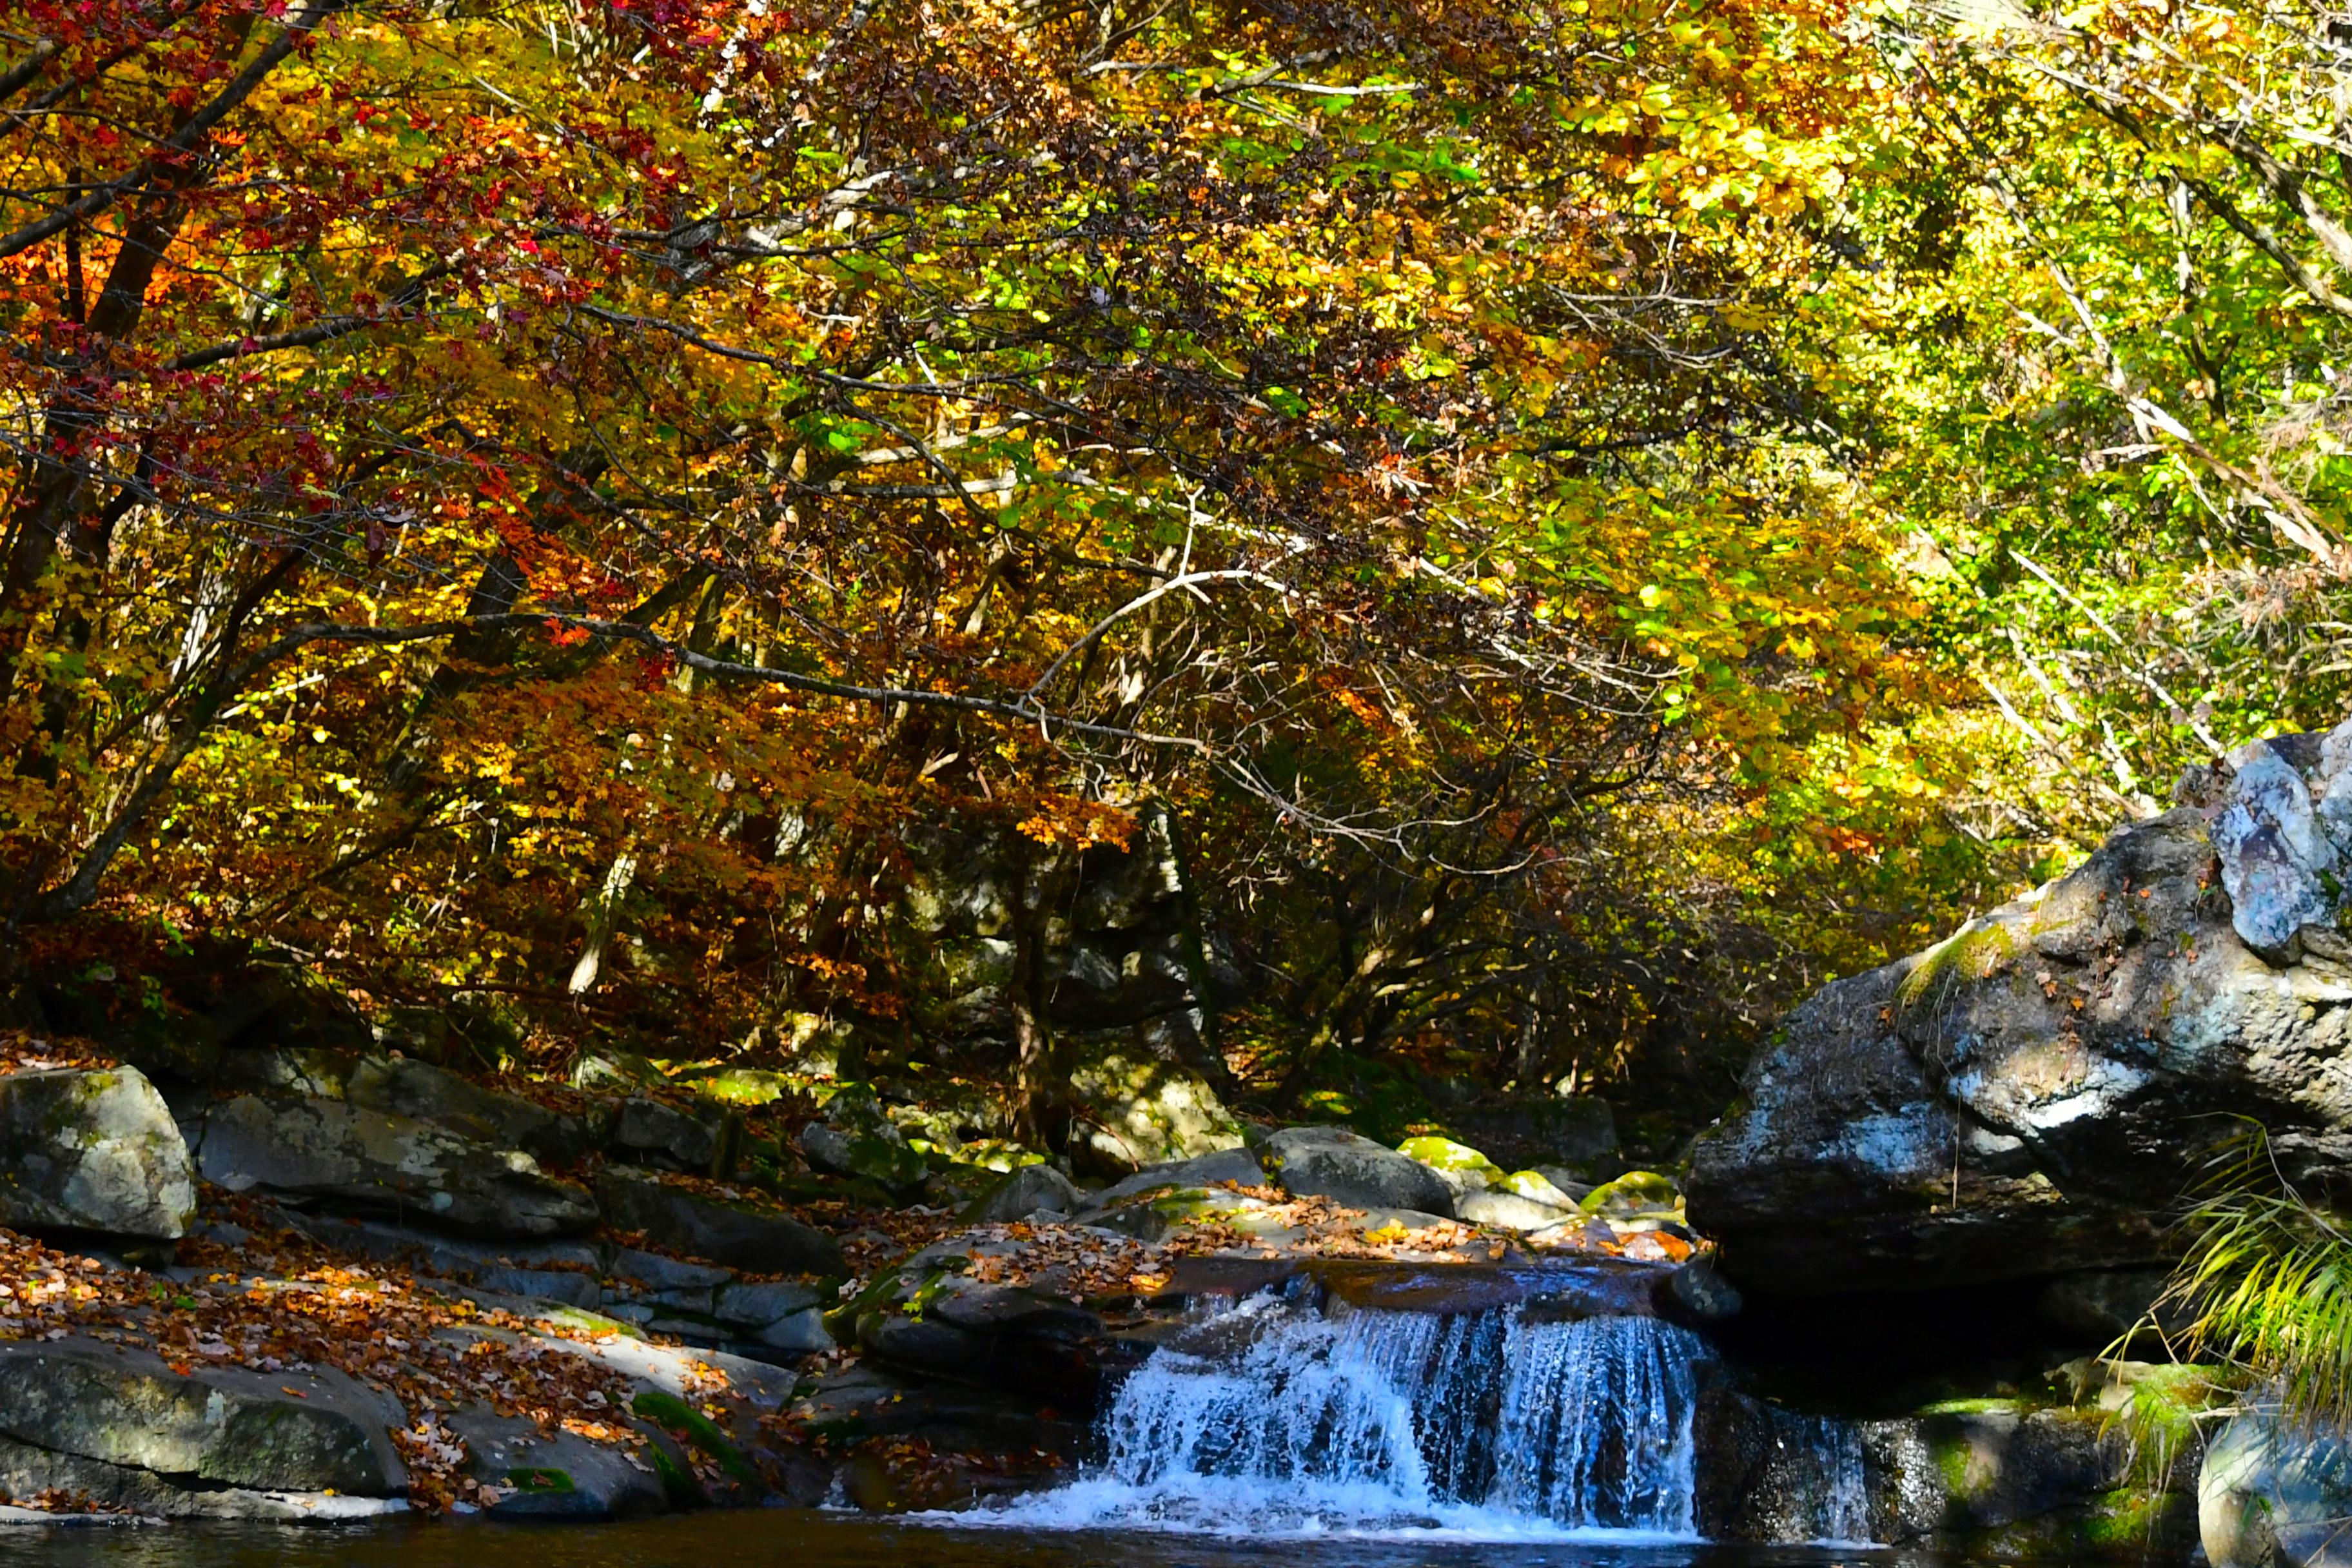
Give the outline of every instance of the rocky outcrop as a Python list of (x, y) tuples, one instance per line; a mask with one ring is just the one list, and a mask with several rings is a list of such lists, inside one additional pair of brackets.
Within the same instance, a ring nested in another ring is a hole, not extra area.
[(329, 1369), (265, 1373), (236, 1366), (208, 1366), (183, 1373), (149, 1353), (89, 1339), (0, 1343), (0, 1493), (26, 1498), (52, 1489), (81, 1492), (99, 1503), (166, 1516), (286, 1518), (343, 1517), (354, 1510), (327, 1505), (326, 1496), (362, 1500), (397, 1499), (408, 1479), (388, 1434), (403, 1419), (398, 1403)]
[(184, 1235), (195, 1209), (190, 1154), (163, 1100), (137, 1068), (30, 1070), (0, 1076), (0, 1225), (21, 1229), (84, 1229), (124, 1237), (166, 1240)]
[(364, 1109), (345, 1100), (245, 1095), (206, 1107), (194, 1124), (198, 1166), (205, 1179), (226, 1190), (323, 1200), (429, 1221), (463, 1233), (506, 1237), (549, 1237), (583, 1230), (596, 1223), (597, 1206), (585, 1189), (551, 1177), (523, 1151), (479, 1142), (447, 1128), (390, 1111)]
[(520, 1149), (546, 1164), (566, 1165), (584, 1155), (594, 1142), (590, 1126), (581, 1119), (555, 1112), (519, 1096), (499, 1093), (431, 1064), (404, 1058), (369, 1057), (353, 1062), (342, 1085), (342, 1098), (357, 1108), (385, 1112), (432, 1124), (488, 1146)]
[(2339, 933), (2335, 828), (2352, 783), (2344, 771), (2352, 734), (2259, 743), (2237, 754), (2237, 773), (2167, 815), (2119, 829), (2074, 872), (1976, 921), (1928, 951), (1825, 988), (1795, 1012), (1750, 1064), (1738, 1105), (1695, 1150), (1688, 1185), (1691, 1222), (1723, 1243), (1725, 1269), (1747, 1287), (1790, 1291), (1919, 1287), (2163, 1263), (2169, 1253), (2163, 1228), (2208, 1150), (2252, 1120), (2266, 1127), (2287, 1176), (2326, 1191), (2352, 1171), (2352, 1080), (2336, 1068), (2352, 1037), (2352, 951)]

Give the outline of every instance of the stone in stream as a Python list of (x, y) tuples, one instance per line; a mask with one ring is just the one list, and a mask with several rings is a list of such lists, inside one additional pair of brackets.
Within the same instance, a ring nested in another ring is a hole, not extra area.
[(664, 1182), (653, 1173), (609, 1165), (597, 1174), (596, 1194), (608, 1224), (615, 1229), (646, 1233), (689, 1255), (750, 1272), (839, 1274), (846, 1272), (840, 1248), (831, 1237), (782, 1212), (749, 1201), (717, 1198)]
[(482, 1236), (521, 1237), (549, 1237), (583, 1229), (595, 1223), (597, 1209), (586, 1190), (547, 1176), (527, 1152), (488, 1145), (432, 1123), (323, 1098), (283, 1099), (247, 1094), (210, 1107), (202, 1119), (197, 1159), (204, 1179), (230, 1191), (329, 1199)]
[(188, 1151), (166, 1104), (143, 1075), (131, 1067), (95, 1069), (36, 1069), (0, 1076), (0, 1224), (21, 1229), (72, 1228), (163, 1241), (184, 1236), (195, 1210), (194, 1173)]
[(1324, 1196), (1350, 1207), (1411, 1210), (1448, 1218), (1454, 1213), (1454, 1194), (1445, 1180), (1428, 1166), (1341, 1127), (1302, 1127), (1284, 1130), (1267, 1136), (1261, 1150), (1263, 1163), (1283, 1189), (1297, 1196)]
[(0, 1342), (0, 1489), (26, 1497), (45, 1489), (26, 1484), (43, 1476), (72, 1478), (97, 1500), (163, 1513), (273, 1518), (228, 1498), (208, 1505), (217, 1488), (242, 1493), (333, 1493), (355, 1499), (392, 1499), (405, 1491), (407, 1477), (388, 1434), (403, 1418), (398, 1403), (330, 1368), (268, 1373), (232, 1365), (201, 1365), (183, 1375), (149, 1352), (85, 1339)]

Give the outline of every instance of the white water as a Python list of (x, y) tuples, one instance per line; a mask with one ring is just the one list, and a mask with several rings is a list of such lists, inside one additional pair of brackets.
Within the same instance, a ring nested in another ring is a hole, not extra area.
[[(1528, 1321), (1515, 1310), (1456, 1314), (1345, 1310), (1334, 1316), (1263, 1295), (1203, 1318), (1127, 1379), (1099, 1424), (1104, 1457), (1068, 1485), (961, 1518), (1034, 1528), (1137, 1528), (1257, 1536), (1414, 1534), (1484, 1540), (1696, 1541), (1697, 1459), (1693, 1429), (1704, 1343), (1686, 1331), (1643, 1317), (1604, 1317), (1569, 1322)], [(1775, 1422), (1776, 1468), (1792, 1471), (1771, 1510), (1773, 1532), (1787, 1540), (1864, 1541), (1869, 1533), (1859, 1438), (1846, 1424), (1785, 1415)]]

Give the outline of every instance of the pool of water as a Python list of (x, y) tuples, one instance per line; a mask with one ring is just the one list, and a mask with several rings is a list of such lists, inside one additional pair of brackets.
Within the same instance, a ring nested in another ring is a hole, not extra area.
[(694, 1515), (603, 1526), (526, 1526), (482, 1521), (400, 1521), (360, 1528), (288, 1528), (284, 1526), (27, 1526), (0, 1530), (0, 1559), (11, 1568), (1939, 1568), (1945, 1558), (1883, 1549), (1555, 1542), (1475, 1542), (1441, 1538), (1285, 1538), (1265, 1542), (1108, 1531), (1015, 1531), (792, 1510)]
[(1564, 1542), (1473, 1542), (1439, 1537), (1291, 1536), (1271, 1541), (1122, 1531), (983, 1529), (850, 1514), (782, 1510), (670, 1517), (612, 1525), (519, 1525), (474, 1521), (408, 1521), (359, 1527), (310, 1528), (203, 1525), (0, 1528), (0, 1563), (28, 1568), (1942, 1568), (1944, 1558), (1892, 1550)]

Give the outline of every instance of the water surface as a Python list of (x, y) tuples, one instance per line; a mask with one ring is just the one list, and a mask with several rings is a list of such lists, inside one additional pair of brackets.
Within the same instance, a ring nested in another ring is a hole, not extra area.
[(0, 1529), (0, 1563), (26, 1568), (1943, 1568), (1948, 1560), (1928, 1554), (1885, 1550), (1546, 1542), (1541, 1543), (1337, 1535), (1263, 1542), (1146, 1532), (973, 1529), (844, 1513), (778, 1510), (667, 1517), (612, 1525), (528, 1525), (475, 1521), (402, 1521), (360, 1527), (184, 1525)]

